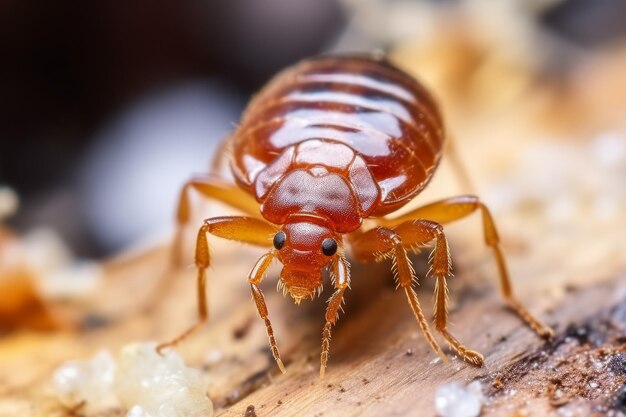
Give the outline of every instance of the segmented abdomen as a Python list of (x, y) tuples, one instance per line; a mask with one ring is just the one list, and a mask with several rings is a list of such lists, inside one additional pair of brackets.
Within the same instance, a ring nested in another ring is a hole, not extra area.
[(278, 74), (250, 103), (234, 136), (233, 171), (239, 183), (250, 190), (258, 172), (274, 159), (285, 147), (310, 139), (331, 139), (347, 144), (363, 157), (382, 192), (381, 202), (372, 215), (377, 216), (391, 212), (407, 202), (427, 185), (440, 159), (444, 140), (443, 124), (435, 103), (427, 91), (414, 79), (385, 61), (359, 56), (317, 58), (304, 61)]

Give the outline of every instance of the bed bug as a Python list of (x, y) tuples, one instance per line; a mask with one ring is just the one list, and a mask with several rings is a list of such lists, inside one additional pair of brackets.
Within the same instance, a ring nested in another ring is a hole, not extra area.
[[(174, 345), (198, 328), (208, 317), (205, 289), (206, 271), (210, 263), (207, 234), (269, 248), (251, 270), (248, 280), (258, 312), (265, 324), (273, 356), (281, 371), (285, 373), (260, 284), (274, 259), (283, 263), (278, 285), (296, 301), (315, 297), (322, 285), (324, 268), (330, 270), (334, 291), (328, 302), (323, 330), (320, 376), (324, 375), (329, 355), (332, 326), (336, 323), (346, 290), (350, 287), (349, 265), (345, 255), (348, 248), (356, 261), (367, 262), (391, 258), (398, 287), (402, 289), (425, 338), (436, 353), (446, 358), (431, 331), (416, 294), (416, 278), (408, 253), (423, 245), (434, 242), (429, 271), (436, 281), (435, 292), (434, 326), (447, 344), (465, 360), (480, 367), (485, 357), (460, 343), (447, 329), (447, 280), (451, 270), (451, 260), (443, 225), (477, 212), (481, 212), (485, 242), (492, 250), (499, 273), (502, 293), (509, 306), (541, 337), (551, 337), (553, 331), (538, 320), (514, 298), (494, 221), (489, 210), (476, 195), (462, 195), (427, 204), (399, 216), (392, 214), (417, 196), (429, 183), (444, 153), (446, 139), (442, 118), (434, 99), (418, 81), (382, 58), (366, 56), (324, 56), (303, 61), (281, 72), (250, 102), (237, 129), (224, 146), (231, 148), (230, 166), (236, 185), (212, 176), (191, 179), (183, 188), (177, 214), (179, 232), (175, 249), (180, 252), (181, 231), (190, 219), (189, 193), (194, 190), (205, 197), (221, 201), (243, 212), (247, 215), (207, 218), (198, 231), (195, 255), (198, 277), (199, 320), (193, 327), (160, 348)], [(376, 225), (365, 230), (363, 219), (369, 219)]]

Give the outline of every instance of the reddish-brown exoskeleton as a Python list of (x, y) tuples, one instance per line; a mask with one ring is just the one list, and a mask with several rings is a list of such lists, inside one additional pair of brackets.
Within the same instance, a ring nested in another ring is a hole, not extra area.
[[(252, 269), (248, 279), (258, 311), (266, 326), (273, 355), (281, 371), (285, 371), (277, 347), (260, 283), (273, 260), (278, 259), (283, 265), (279, 284), (298, 303), (317, 294), (322, 284), (322, 270), (329, 267), (335, 290), (328, 303), (323, 332), (320, 375), (324, 375), (329, 353), (331, 327), (336, 322), (350, 278), (345, 248), (349, 247), (354, 259), (365, 262), (392, 257), (397, 283), (404, 291), (417, 322), (434, 351), (445, 357), (430, 330), (415, 292), (416, 278), (407, 253), (434, 240), (431, 271), (436, 280), (434, 325), (448, 345), (468, 362), (481, 366), (484, 357), (460, 343), (447, 329), (447, 279), (451, 269), (449, 250), (442, 225), (465, 217), (477, 211), (481, 213), (486, 244), (492, 249), (499, 270), (502, 292), (507, 303), (539, 336), (550, 337), (553, 331), (533, 317), (514, 297), (494, 222), (488, 208), (474, 195), (464, 195), (432, 203), (395, 217), (389, 215), (415, 197), (430, 181), (444, 151), (443, 123), (434, 100), (415, 79), (383, 60), (356, 56), (331, 56), (304, 61), (284, 71), (272, 80), (250, 103), (237, 130), (227, 141), (232, 153), (230, 164), (237, 185), (230, 185), (214, 177), (192, 179), (183, 188), (178, 211), (179, 237), (174, 249), (180, 251), (180, 232), (190, 219), (189, 194), (191, 190), (239, 209), (248, 215), (210, 218), (205, 221), (198, 233), (195, 257), (198, 273), (199, 323), (160, 349), (177, 343), (207, 319), (205, 272), (210, 262), (207, 234), (270, 248)], [(361, 227), (365, 218), (375, 219), (377, 226), (364, 231)]]

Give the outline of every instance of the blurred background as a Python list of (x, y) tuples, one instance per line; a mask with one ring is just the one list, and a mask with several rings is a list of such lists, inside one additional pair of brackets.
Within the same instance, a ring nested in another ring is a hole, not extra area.
[[(250, 97), (277, 71), (305, 57), (331, 51), (386, 51), (435, 87), (445, 77), (445, 87), (434, 91), (445, 104), (453, 97), (475, 111), (490, 112), (503, 108), (514, 109), (527, 87), (547, 81), (566, 92), (568, 84), (586, 79), (576, 70), (597, 56), (621, 46), (626, 35), (626, 2), (617, 0), (260, 0), (70, 1), (4, 0), (0, 6), (0, 185), (14, 190), (21, 207), (6, 222), (20, 234), (41, 226), (53, 230), (79, 257), (98, 258), (112, 255), (147, 238), (170, 231), (177, 193), (187, 177), (206, 170), (217, 142), (229, 132)], [(505, 74), (511, 82), (491, 93), (489, 102), (476, 100), (493, 82), (494, 74)], [(574, 102), (561, 95), (546, 99), (546, 106), (568, 106)], [(626, 75), (626, 65), (613, 69)]]

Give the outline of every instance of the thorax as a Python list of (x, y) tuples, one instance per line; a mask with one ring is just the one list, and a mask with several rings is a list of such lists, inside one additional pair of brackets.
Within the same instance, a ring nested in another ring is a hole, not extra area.
[(274, 161), (266, 166), (255, 179), (254, 192), (257, 199), (261, 204), (261, 213), (268, 220), (276, 224), (285, 224), (290, 216), (309, 216), (331, 224), (336, 232), (345, 233), (355, 230), (361, 225), (362, 219), (369, 215), (380, 201), (381, 192), (363, 158), (347, 145), (332, 141), (316, 139), (311, 139), (286, 148)]

